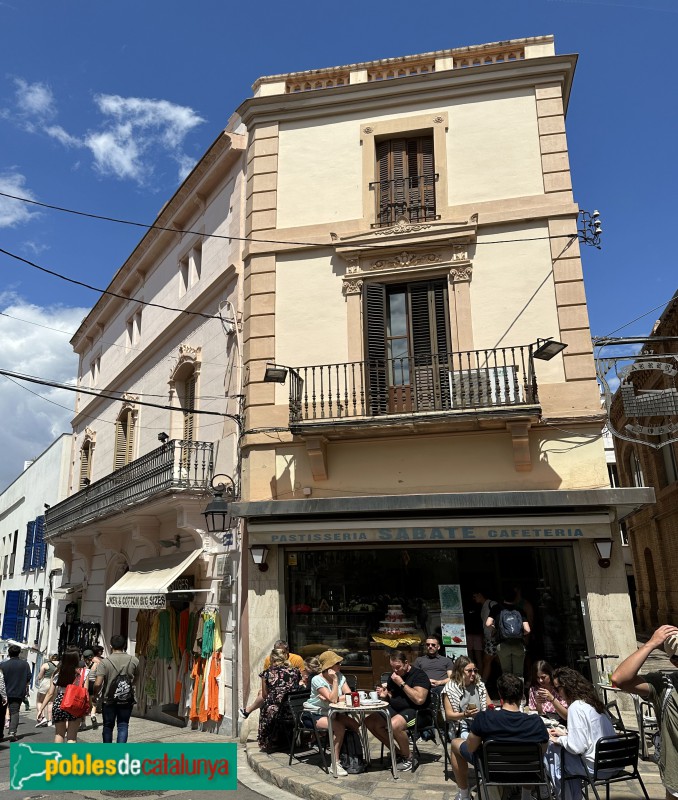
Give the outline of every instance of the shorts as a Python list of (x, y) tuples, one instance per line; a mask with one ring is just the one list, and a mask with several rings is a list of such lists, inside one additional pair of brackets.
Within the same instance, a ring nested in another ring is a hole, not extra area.
[(397, 715), (402, 716), (406, 722), (406, 727), (413, 727), (415, 723), (417, 711), (416, 709), (408, 708), (400, 710), (396, 710), (389, 705), (386, 710), (391, 718)]
[(496, 655), (497, 651), (497, 644), (490, 638), (485, 637), (484, 643), (483, 652), (488, 655), (492, 656)]

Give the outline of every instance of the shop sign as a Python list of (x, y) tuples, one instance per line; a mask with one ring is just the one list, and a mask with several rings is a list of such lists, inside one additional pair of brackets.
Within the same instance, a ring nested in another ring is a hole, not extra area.
[(107, 607), (115, 607), (141, 609), (165, 609), (167, 604), (167, 596), (164, 594), (107, 594), (106, 603)]
[(195, 585), (194, 576), (190, 575), (182, 576), (178, 578), (169, 585), (167, 590), (168, 592), (185, 591), (190, 591), (194, 589)]
[(603, 523), (568, 527), (564, 524), (545, 527), (530, 527), (523, 525), (517, 527), (464, 525), (460, 526), (425, 527), (393, 527), (292, 531), (259, 533), (250, 527), (250, 535), (257, 541), (275, 544), (297, 544), (375, 542), (392, 543), (412, 542), (487, 541), (519, 541), (523, 540), (572, 541), (599, 536), (609, 536), (610, 532), (609, 524)]

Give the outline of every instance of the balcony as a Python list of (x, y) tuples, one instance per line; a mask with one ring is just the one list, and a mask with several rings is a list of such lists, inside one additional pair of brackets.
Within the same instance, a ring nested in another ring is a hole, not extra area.
[(438, 174), (425, 174), (390, 180), (382, 180), (370, 183), (369, 187), (375, 194), (375, 223), (372, 227), (379, 228), (393, 226), (401, 220), (412, 223), (418, 223), (429, 220), (435, 220), (439, 218), (436, 214), (435, 184), (438, 179)]
[(438, 419), (482, 414), (505, 417), (520, 414), (532, 414), (538, 411), (538, 392), (533, 361), (533, 345), (438, 354), (426, 354), (388, 359), (301, 367), (292, 371), (290, 385), (290, 426), (296, 433), (317, 426), (328, 427), (362, 422), (368, 424), (402, 418)]
[(178, 489), (200, 491), (209, 488), (213, 472), (213, 442), (170, 440), (163, 445), (131, 462), (102, 479), (93, 483), (46, 511), (46, 540), (50, 539), (64, 531), (114, 513), (122, 508), (145, 501), (165, 491)]

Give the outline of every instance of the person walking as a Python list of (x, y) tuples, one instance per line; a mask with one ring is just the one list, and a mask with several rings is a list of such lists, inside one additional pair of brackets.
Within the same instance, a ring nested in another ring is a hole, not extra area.
[[(36, 710), (42, 706), (46, 695), (50, 688), (54, 676), (58, 668), (59, 660), (58, 654), (54, 653), (42, 665), (40, 669), (36, 680), (38, 687), (36, 702)], [(51, 702), (45, 706), (45, 713), (37, 713), (36, 727), (46, 726), (51, 727), (53, 723), (52, 720), (52, 704)]]
[(93, 730), (97, 729), (98, 723), (96, 714), (99, 703), (99, 699), (94, 687), (96, 676), (96, 671), (99, 664), (103, 659), (103, 648), (99, 645), (94, 645), (92, 649), (86, 649), (83, 653), (83, 658), (89, 669), (88, 678), (88, 690), (90, 695), (91, 703), (90, 707), (91, 725)]
[[(76, 648), (69, 648), (64, 653), (58, 668), (54, 675), (50, 687), (38, 709), (38, 715), (41, 716), (48, 704), (52, 702), (52, 718), (55, 729), (54, 743), (75, 743), (84, 716), (76, 717), (61, 708), (67, 686), (81, 683), (82, 669), (80, 665), (80, 651)], [(87, 681), (83, 679), (85, 687)]]
[(103, 659), (97, 666), (94, 688), (95, 692), (102, 692), (102, 710), (103, 720), (102, 739), (104, 743), (112, 743), (113, 729), (117, 726), (117, 743), (125, 743), (128, 739), (129, 722), (135, 702), (134, 687), (138, 674), (139, 662), (137, 658), (127, 653), (127, 640), (123, 635), (115, 634), (110, 638), (111, 655)]
[(31, 669), (27, 661), (20, 658), (21, 648), (17, 645), (10, 645), (8, 649), (8, 659), (0, 663), (0, 670), (3, 674), (7, 699), (7, 703), (3, 707), (2, 715), (0, 719), (0, 733), (4, 728), (5, 712), (9, 710), (9, 742), (17, 741), (20, 707), (28, 693), (31, 679)]

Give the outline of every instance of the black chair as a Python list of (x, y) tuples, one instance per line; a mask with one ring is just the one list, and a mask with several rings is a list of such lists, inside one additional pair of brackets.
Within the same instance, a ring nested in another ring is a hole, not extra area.
[(291, 692), (287, 698), (286, 705), (290, 716), (293, 722), (293, 729), (289, 736), (290, 740), (289, 766), (295, 757), (300, 761), (299, 755), (295, 751), (297, 744), (301, 745), (302, 736), (304, 733), (308, 734), (312, 732), (321, 758), (323, 770), (329, 775), (329, 770), (325, 754), (325, 746), (328, 742), (327, 731), (317, 729), (315, 715), (304, 709), (304, 704), (310, 697), (310, 691)]
[(635, 694), (632, 694), (637, 723), (640, 736), (640, 757), (644, 760), (648, 759), (649, 755), (649, 746), (654, 745), (654, 735), (658, 732), (659, 727), (652, 703)]
[(554, 796), (545, 769), (542, 744), (538, 743), (526, 743), (488, 740), (483, 742), (481, 751), (477, 752), (476, 765), (477, 790), (479, 798), (490, 800), (489, 787), (525, 786), (538, 787), (545, 790), (549, 799)]
[[(409, 722), (406, 729), (406, 733), (410, 742), (412, 754), (416, 760), (413, 770), (413, 772), (416, 768), (420, 759), (420, 753), (417, 744), (417, 740), (419, 737), (419, 726), (420, 720), (424, 715), (429, 713), (429, 709), (422, 709), (416, 711), (414, 718)], [(382, 742), (380, 757), (380, 761), (383, 762), (385, 745)]]
[(343, 673), (344, 677), (349, 688), (352, 692), (357, 691), (358, 681), (358, 677), (354, 674), (347, 674)]
[(626, 733), (626, 729), (617, 700), (608, 702), (605, 706), (606, 711), (612, 722), (615, 731), (622, 733)]
[[(610, 800), (610, 784), (625, 781), (638, 780), (645, 799), (650, 799), (638, 770), (638, 764), (640, 741), (637, 732), (628, 732), (616, 736), (604, 737), (597, 741), (595, 751), (593, 773), (589, 773), (584, 764), (583, 771), (585, 775), (574, 775), (568, 774), (561, 770), (561, 778), (563, 782), (570, 780), (585, 781), (591, 788), (597, 800), (601, 799), (596, 787), (606, 785), (606, 800)], [(600, 773), (612, 773), (612, 777), (606, 777)], [(567, 763), (563, 761), (563, 768)]]

